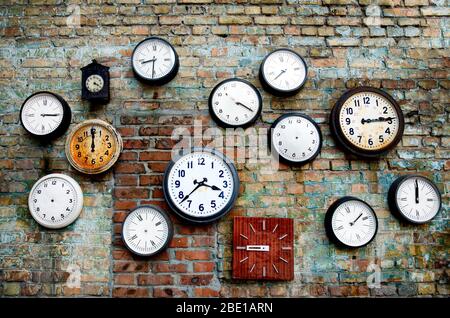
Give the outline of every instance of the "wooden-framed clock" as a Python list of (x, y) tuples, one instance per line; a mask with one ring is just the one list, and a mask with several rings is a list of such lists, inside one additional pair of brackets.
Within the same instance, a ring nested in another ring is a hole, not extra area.
[(83, 194), (80, 186), (74, 179), (64, 174), (54, 173), (45, 176), (41, 178), (33, 185), (28, 198), (28, 204), (30, 213), (37, 223), (47, 228), (53, 229), (57, 229), (65, 227), (69, 225), (75, 221), (81, 213), (83, 206)]
[(231, 160), (217, 150), (206, 148), (193, 148), (192, 150), (173, 158), (167, 167), (164, 175), (163, 188), (164, 196), (170, 208), (183, 220), (191, 223), (204, 224), (214, 222), (228, 213), (233, 206), (237, 198), (239, 191), (239, 180), (236, 168)]
[(277, 154), (280, 160), (290, 164), (304, 164), (313, 160), (320, 152), (322, 144), (322, 136), (320, 128), (314, 120), (308, 116), (300, 113), (288, 113), (281, 116), (273, 123), (269, 132), (269, 143), (271, 150)]
[(388, 204), (393, 214), (410, 223), (421, 224), (431, 221), (440, 211), (442, 204), (441, 193), (435, 184), (429, 179), (419, 175), (410, 175), (397, 178), (392, 184), (388, 193)]
[(179, 68), (179, 60), (178, 55), (174, 47), (167, 41), (161, 38), (152, 36), (143, 40), (134, 48), (131, 59), (133, 72), (137, 78), (141, 81), (151, 85), (162, 85), (167, 83), (175, 77)]
[(235, 217), (233, 229), (233, 279), (240, 279), (265, 280), (294, 280), (294, 245), (293, 247), (294, 236), (293, 219), (287, 218), (240, 217)]
[(351, 248), (355, 248), (362, 247), (368, 244), (375, 238), (378, 228), (378, 220), (375, 212), (371, 206), (363, 200), (350, 196), (346, 196), (335, 201), (328, 209), (325, 216), (325, 225), (326, 233), (331, 241), (340, 246)]
[(306, 63), (300, 55), (291, 49), (281, 48), (283, 49), (277, 49), (266, 56), (261, 64), (259, 71), (259, 78), (263, 88), (268, 92), (276, 96), (292, 96), (299, 92), (306, 82), (308, 72)]
[(40, 139), (51, 139), (61, 136), (66, 131), (70, 124), (71, 120), (71, 110), (67, 102), (60, 96), (54, 93), (46, 91), (40, 91), (29, 96), (22, 105), (20, 112), (20, 121), (24, 129), (33, 136)]
[(397, 102), (388, 94), (382, 90), (370, 87), (359, 87), (348, 91), (339, 98), (332, 110), (330, 116), (330, 128), (332, 135), (338, 144), (345, 150), (357, 156), (368, 158), (375, 158), (384, 154), (395, 147), (401, 139), (404, 131), (404, 116)]
[(211, 92), (208, 100), (209, 110), (212, 118), (222, 127), (246, 127), (254, 123), (261, 114), (262, 106), (262, 99), (260, 93), (254, 85), (247, 81), (237, 78), (232, 78), (223, 81), (216, 85)]
[(156, 206), (149, 205), (147, 206), (141, 206), (135, 209), (128, 214), (123, 224), (122, 231), (122, 238), (125, 245), (132, 253), (142, 256), (152, 256), (157, 254), (166, 249), (170, 242), (173, 236), (173, 226), (169, 216), (164, 210)]
[(94, 102), (103, 103), (108, 103), (110, 99), (110, 80), (109, 67), (106, 66), (99, 63), (94, 59), (91, 63), (81, 68), (82, 74), (82, 99)]
[(66, 141), (65, 149), (67, 158), (70, 164), (78, 171), (88, 174), (99, 174), (111, 168), (118, 159), (123, 147), (122, 139), (120, 135), (113, 126), (106, 122), (98, 119), (91, 119), (78, 124), (71, 131)]

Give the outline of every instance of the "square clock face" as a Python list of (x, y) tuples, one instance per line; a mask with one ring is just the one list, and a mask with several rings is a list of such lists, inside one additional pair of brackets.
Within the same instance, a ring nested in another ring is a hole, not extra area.
[(240, 279), (263, 280), (294, 280), (294, 258), (293, 241), (294, 235), (293, 220), (288, 218), (272, 218), (250, 217), (234, 217), (233, 240), (233, 279)]

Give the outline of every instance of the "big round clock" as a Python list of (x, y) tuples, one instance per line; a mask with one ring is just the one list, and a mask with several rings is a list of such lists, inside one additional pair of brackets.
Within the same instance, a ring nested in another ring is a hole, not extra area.
[(45, 91), (40, 91), (28, 97), (23, 104), (20, 111), (20, 121), (25, 130), (32, 135), (41, 138), (51, 138), (60, 136), (65, 132), (70, 124), (71, 118), (71, 110), (67, 102), (60, 95)]
[(352, 248), (361, 247), (370, 243), (374, 238), (377, 232), (378, 226), (378, 222), (376, 214), (371, 206), (358, 198), (347, 196), (339, 199), (332, 204), (327, 211), (325, 218), (325, 226), (326, 232), (331, 241), (339, 245)]
[(280, 159), (292, 164), (304, 164), (314, 159), (319, 154), (322, 143), (322, 137), (320, 129), (313, 119), (306, 115), (298, 113), (290, 113), (280, 116), (272, 125), (270, 131), (269, 138), (272, 151), (274, 151), (278, 154)]
[(256, 87), (249, 82), (238, 78), (233, 78), (222, 81), (214, 87), (209, 97), (209, 110), (213, 119), (220, 125), (224, 127), (244, 127), (249, 125), (256, 121), (260, 114), (262, 109), (262, 99), (260, 94)]
[(183, 220), (194, 223), (210, 223), (222, 217), (231, 210), (238, 195), (239, 191), (239, 178), (234, 164), (225, 156), (219, 152), (211, 149), (203, 148), (195, 148), (190, 152), (180, 156), (170, 162), (164, 174), (163, 191), (167, 202), (171, 209)]
[(265, 57), (260, 67), (259, 74), (260, 81), (264, 89), (270, 93), (277, 96), (291, 96), (296, 94), (303, 86), (306, 81), (307, 75), (307, 67), (305, 61), (299, 54), (292, 50), (283, 48), (273, 51)]
[(161, 38), (155, 37), (149, 37), (140, 42), (134, 49), (131, 57), (133, 70), (138, 79), (152, 85), (162, 85), (172, 80), (177, 74), (179, 67), (179, 58), (173, 46), (167, 41)]
[(135, 209), (128, 214), (123, 224), (122, 233), (122, 237), (125, 244), (128, 249), (135, 254), (142, 256), (151, 256), (157, 254), (167, 248), (173, 236), (173, 228), (172, 223), (168, 215), (161, 209), (155, 206), (142, 206)]
[(333, 108), (330, 115), (330, 127), (332, 135), (340, 146), (344, 149), (357, 156), (368, 158), (375, 158), (385, 153), (395, 147), (402, 138), (404, 127), (404, 119), (403, 114), (398, 104), (390, 95), (383, 91), (375, 88), (367, 87), (360, 87), (346, 92), (337, 102)]
[(41, 225), (48, 228), (55, 229), (66, 227), (75, 221), (80, 214), (83, 207), (83, 193), (78, 183), (72, 178), (63, 174), (54, 173), (45, 176), (38, 180), (33, 186), (29, 195), (28, 202), (29, 210), (33, 218)]
[(441, 195), (439, 190), (433, 182), (422, 176), (414, 175), (400, 177), (394, 181), (389, 190), (388, 195), (388, 203), (391, 210), (394, 214), (399, 216), (409, 222), (419, 224), (425, 223), (431, 220), (437, 215), (441, 208)]
[(113, 126), (101, 120), (95, 119), (84, 121), (73, 128), (67, 139), (65, 149), (68, 160), (75, 169), (86, 174), (99, 174), (111, 168), (117, 160), (122, 150), (123, 146), (122, 139), (120, 135)]

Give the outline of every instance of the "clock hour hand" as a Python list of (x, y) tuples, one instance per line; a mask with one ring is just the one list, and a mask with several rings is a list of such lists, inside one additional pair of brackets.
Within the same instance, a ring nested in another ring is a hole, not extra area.
[(415, 203), (418, 204), (419, 202), (419, 188), (417, 178), (415, 181)]
[(53, 117), (60, 116), (60, 114), (58, 113), (54, 113), (56, 114), (41, 114), (42, 117), (46, 117), (53, 116)]
[(392, 121), (395, 118), (393, 117), (378, 117), (380, 118), (370, 119), (364, 119), (364, 117), (361, 121), (361, 124), (369, 123), (380, 122)]
[(92, 142), (91, 143), (91, 152), (95, 152), (95, 135), (96, 131), (95, 128), (92, 127), (90, 131), (91, 133)]
[(352, 222), (350, 222), (350, 226), (353, 226), (356, 222), (362, 215), (362, 213), (360, 213), (358, 217)]
[(151, 62), (153, 62), (153, 64), (156, 60), (156, 58), (152, 58), (152, 59), (141, 61), (140, 60), (141, 64), (145, 64)]

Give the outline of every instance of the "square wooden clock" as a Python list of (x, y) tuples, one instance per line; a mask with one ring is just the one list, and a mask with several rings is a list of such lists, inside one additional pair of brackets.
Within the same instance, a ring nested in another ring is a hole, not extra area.
[(293, 220), (288, 218), (272, 218), (250, 217), (234, 217), (233, 240), (233, 279), (240, 279), (263, 280), (294, 280), (294, 258), (293, 241), (294, 237)]

